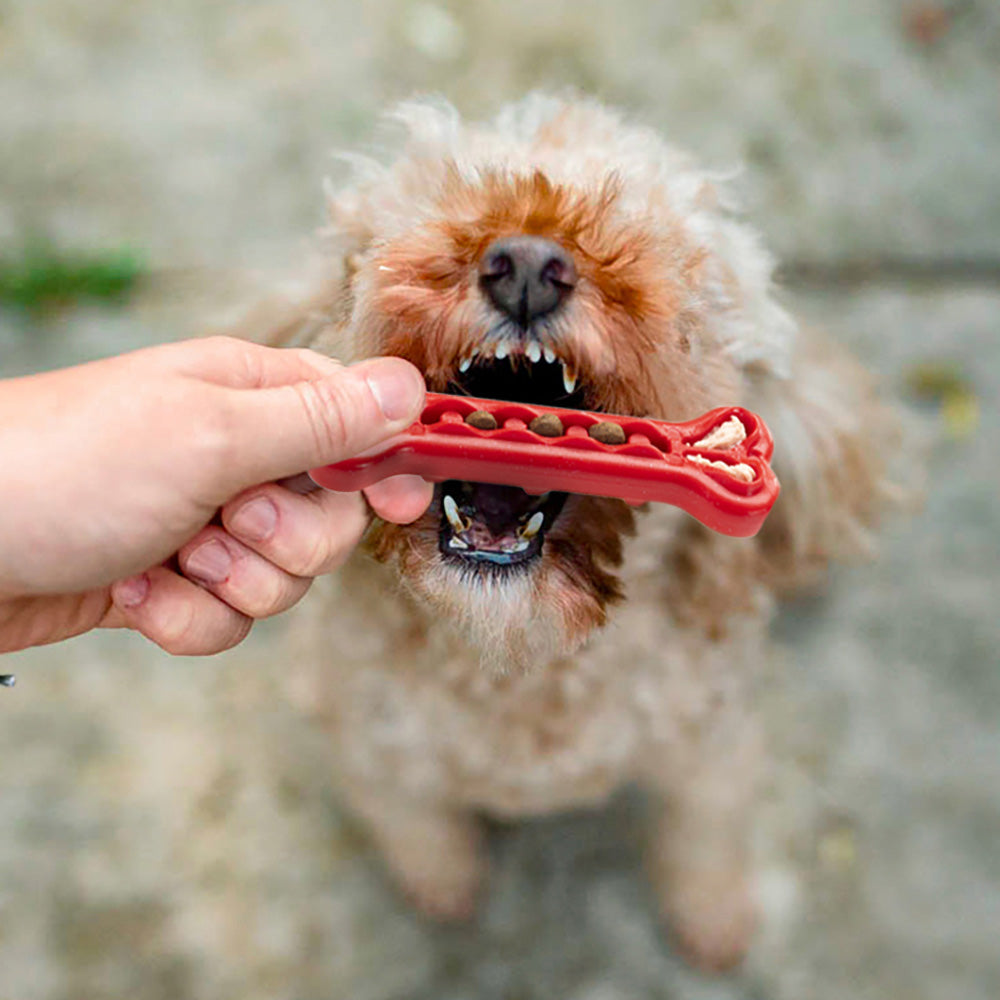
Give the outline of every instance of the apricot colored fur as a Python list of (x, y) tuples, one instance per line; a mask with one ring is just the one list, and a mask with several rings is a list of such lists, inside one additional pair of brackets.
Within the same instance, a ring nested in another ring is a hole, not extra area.
[(303, 342), (347, 359), (389, 353), (408, 358), (424, 372), (430, 389), (445, 390), (461, 359), (495, 330), (499, 317), (477, 285), (478, 258), (493, 239), (523, 232), (556, 240), (573, 255), (580, 281), (562, 309), (542, 323), (587, 390), (590, 407), (683, 421), (721, 404), (742, 404), (761, 413), (772, 428), (783, 493), (765, 530), (751, 541), (715, 536), (675, 509), (656, 505), (635, 511), (619, 501), (573, 497), (546, 538), (538, 566), (505, 579), (448, 565), (438, 552), (439, 504), (409, 527), (373, 523), (364, 550), (307, 602), (293, 628), (295, 690), (330, 733), (332, 768), (348, 805), (366, 822), (401, 886), (419, 907), (444, 918), (470, 914), (484, 876), (477, 815), (517, 816), (600, 802), (625, 782), (639, 782), (654, 796), (649, 865), (668, 926), (693, 962), (717, 969), (738, 962), (750, 942), (754, 913), (747, 832), (760, 746), (752, 708), (754, 677), (768, 650), (767, 625), (776, 594), (815, 580), (830, 560), (863, 548), (881, 503), (884, 470), (866, 435), (886, 419), (861, 369), (841, 352), (800, 331), (772, 293), (770, 260), (711, 177), (651, 132), (590, 101), (531, 97), (485, 125), (463, 123), (449, 106), (415, 102), (396, 111), (407, 132), (397, 159), (387, 165), (361, 159), (352, 185), (331, 193), (325, 256), (299, 296), (270, 309), (244, 328), (274, 343)]

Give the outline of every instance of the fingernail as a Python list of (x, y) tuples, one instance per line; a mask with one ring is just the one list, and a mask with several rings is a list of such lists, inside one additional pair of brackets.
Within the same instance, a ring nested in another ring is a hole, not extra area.
[(371, 364), (364, 376), (380, 408), (387, 419), (394, 421), (410, 416), (415, 417), (424, 391), (423, 381), (418, 371), (402, 359), (385, 358)]
[(249, 501), (235, 511), (228, 520), (227, 526), (231, 533), (251, 541), (263, 541), (271, 535), (276, 527), (278, 516), (277, 509), (271, 500), (265, 497), (258, 497)]
[(150, 581), (148, 575), (144, 573), (139, 575), (121, 580), (114, 584), (112, 590), (113, 602), (121, 608), (129, 609), (137, 607), (146, 599), (150, 589)]
[(184, 561), (184, 570), (187, 575), (206, 583), (220, 583), (225, 581), (229, 576), (232, 564), (232, 558), (229, 551), (224, 544), (216, 539), (204, 543), (190, 553)]

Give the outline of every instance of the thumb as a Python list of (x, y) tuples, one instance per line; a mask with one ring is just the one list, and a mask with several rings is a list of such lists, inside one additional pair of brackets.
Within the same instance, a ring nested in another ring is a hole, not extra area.
[(322, 378), (306, 380), (287, 385), (255, 390), (233, 390), (235, 412), (230, 431), (232, 438), (228, 480), (233, 490), (288, 476), (351, 457), (406, 429), (419, 416), (425, 397), (424, 379), (417, 369), (401, 358), (387, 357), (366, 361), (334, 372)]

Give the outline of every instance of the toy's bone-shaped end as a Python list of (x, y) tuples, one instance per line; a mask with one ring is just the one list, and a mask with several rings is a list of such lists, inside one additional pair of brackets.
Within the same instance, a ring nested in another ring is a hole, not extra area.
[(310, 472), (317, 485), (342, 492), (362, 489), (392, 475), (411, 473), (436, 482), (453, 479), (517, 486), (536, 494), (553, 490), (619, 498), (634, 504), (652, 501), (677, 505), (711, 528), (730, 535), (745, 536), (756, 534), (778, 496), (779, 484), (769, 464), (774, 443), (760, 417), (740, 407), (719, 408), (685, 424), (442, 394), (429, 394), (420, 420), (373, 452)]

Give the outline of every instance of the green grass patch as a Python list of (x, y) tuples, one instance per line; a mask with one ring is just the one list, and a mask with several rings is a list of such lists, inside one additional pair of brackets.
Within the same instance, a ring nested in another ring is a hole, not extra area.
[(138, 255), (128, 250), (88, 253), (60, 251), (44, 247), (34, 247), (15, 257), (0, 257), (0, 305), (11, 306), (35, 313), (71, 307), (84, 300), (117, 304), (124, 302), (147, 270)]

